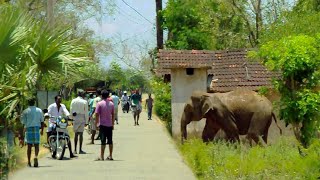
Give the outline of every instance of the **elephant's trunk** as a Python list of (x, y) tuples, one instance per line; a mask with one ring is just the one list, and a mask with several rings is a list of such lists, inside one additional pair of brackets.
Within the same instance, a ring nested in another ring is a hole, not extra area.
[(182, 144), (185, 142), (183, 141), (187, 139), (187, 124), (188, 124), (191, 122), (189, 121), (188, 120), (185, 113), (183, 113), (181, 120), (181, 142)]

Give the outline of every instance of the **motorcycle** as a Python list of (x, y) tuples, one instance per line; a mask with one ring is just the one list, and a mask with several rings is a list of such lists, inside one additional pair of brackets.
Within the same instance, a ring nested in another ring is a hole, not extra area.
[(130, 105), (129, 101), (125, 100), (123, 100), (122, 103), (122, 109), (124, 114), (126, 110), (127, 114), (128, 113), (130, 109)]
[(57, 158), (58, 160), (62, 160), (64, 156), (65, 150), (67, 147), (68, 142), (69, 144), (70, 138), (67, 132), (68, 121), (70, 121), (72, 120), (67, 117), (57, 116), (59, 117), (49, 116), (50, 120), (49, 121), (54, 124), (52, 131), (52, 133), (49, 137), (48, 140), (49, 144), (49, 148), (51, 153), (52, 158)]

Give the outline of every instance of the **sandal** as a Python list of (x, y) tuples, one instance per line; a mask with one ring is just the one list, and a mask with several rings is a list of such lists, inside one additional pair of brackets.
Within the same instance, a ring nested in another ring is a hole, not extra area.
[(113, 158), (109, 156), (105, 159), (107, 160), (111, 160), (112, 162)]
[(99, 157), (94, 160), (95, 161), (103, 161), (105, 160)]

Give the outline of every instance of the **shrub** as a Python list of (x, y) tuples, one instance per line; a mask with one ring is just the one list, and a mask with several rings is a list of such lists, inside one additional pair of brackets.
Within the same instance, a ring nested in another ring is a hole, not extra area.
[(165, 121), (166, 123), (166, 125), (171, 135), (172, 124), (171, 109), (171, 89), (170, 84), (168, 84), (164, 83), (161, 79), (154, 79), (152, 83), (153, 90), (155, 97), (155, 111), (159, 118)]

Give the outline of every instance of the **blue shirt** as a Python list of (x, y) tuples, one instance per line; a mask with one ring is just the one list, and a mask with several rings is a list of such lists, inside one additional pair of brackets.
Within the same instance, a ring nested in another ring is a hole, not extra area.
[(89, 115), (90, 117), (93, 113), (93, 108), (94, 110), (93, 105), (94, 99), (90, 99), (89, 102)]
[(119, 101), (119, 97), (115, 95), (112, 95), (111, 97), (113, 101), (114, 105), (114, 108), (118, 108)]
[(44, 122), (44, 117), (41, 109), (34, 106), (29, 106), (28, 108), (24, 110), (21, 116), (21, 122), (24, 126), (25, 128), (32, 127), (41, 127), (41, 122)]

